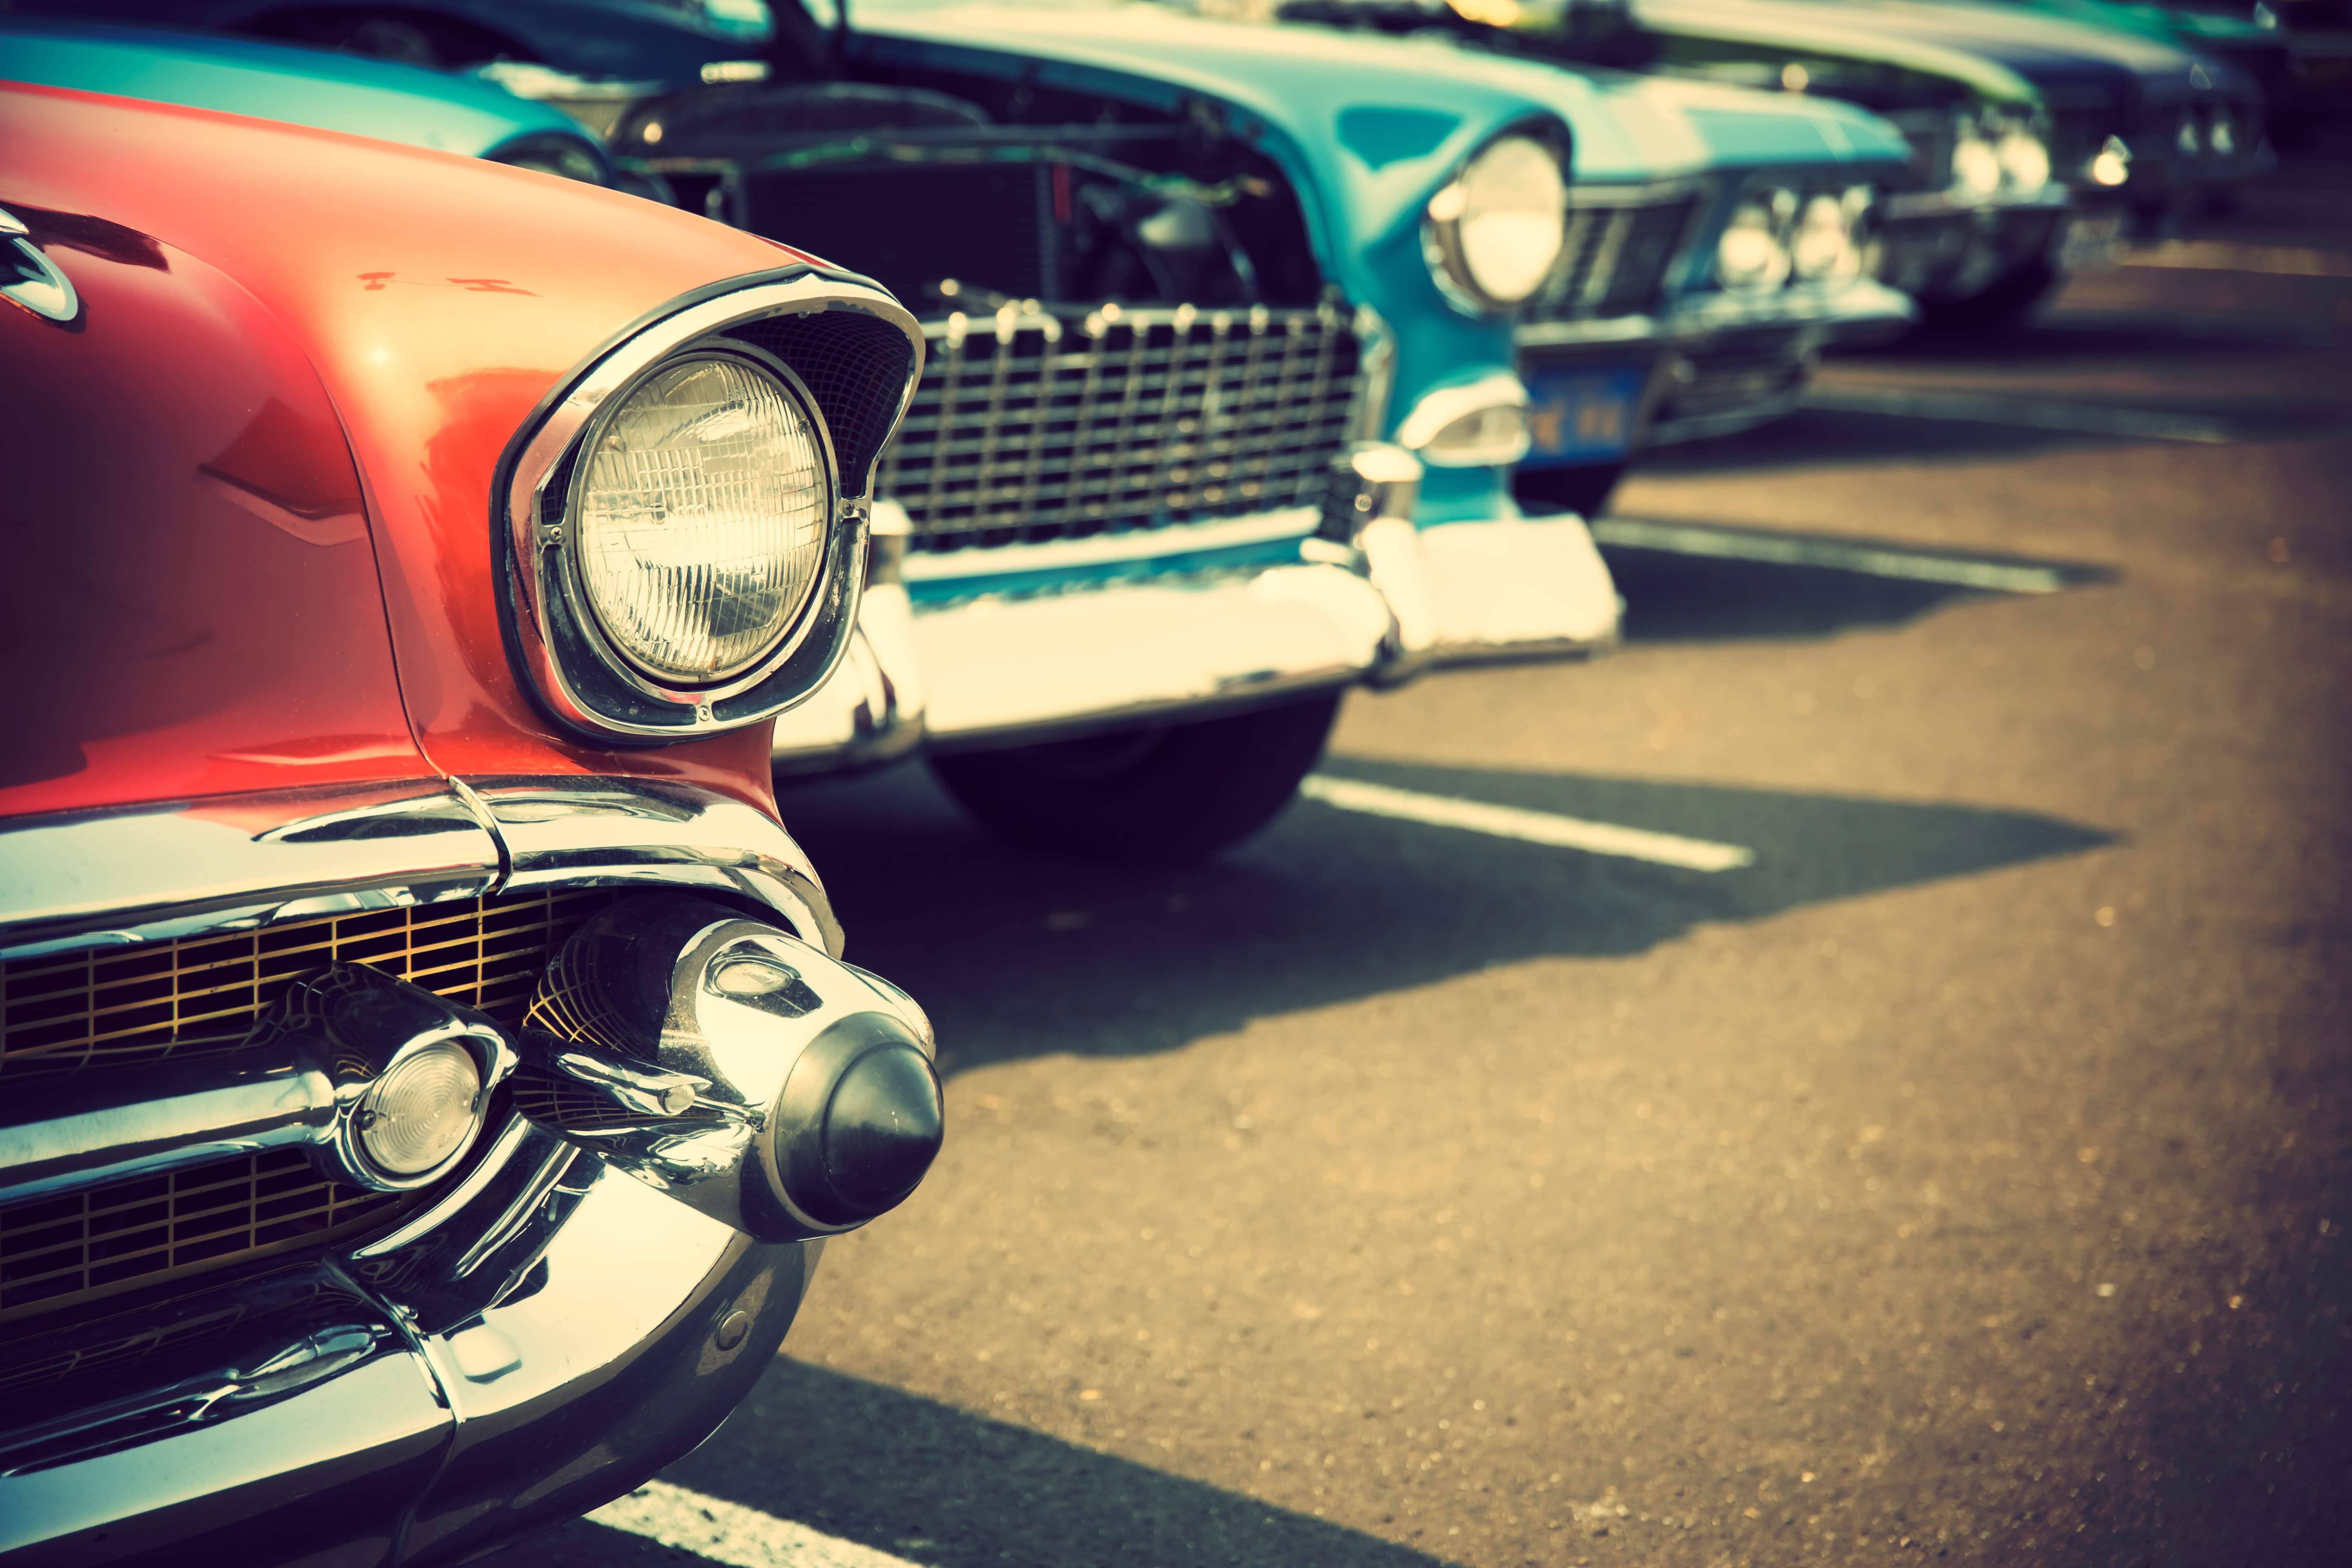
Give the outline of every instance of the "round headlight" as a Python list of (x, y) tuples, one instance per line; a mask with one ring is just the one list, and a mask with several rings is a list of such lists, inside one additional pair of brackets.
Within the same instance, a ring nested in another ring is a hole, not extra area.
[(1717, 276), (1725, 288), (1744, 292), (1759, 292), (1781, 286), (1789, 275), (1791, 263), (1789, 252), (1779, 237), (1777, 217), (1769, 205), (1754, 201), (1742, 203), (1735, 211), (1718, 244)]
[(1824, 194), (1811, 196), (1802, 207), (1790, 247), (1792, 269), (1799, 278), (1811, 281), (1833, 281), (1851, 278), (1860, 268), (1847, 204), (1839, 197)]
[(576, 513), (577, 561), (588, 605), (605, 637), (627, 660), (656, 679), (689, 684), (720, 681), (754, 666), (782, 640), (818, 580), (824, 559), (830, 500), (827, 469), (815, 426), (795, 395), (777, 378), (747, 360), (717, 354), (671, 363), (646, 380), (603, 419), (585, 451)]
[(1994, 144), (1985, 140), (1974, 125), (1964, 121), (1958, 131), (1952, 155), (1953, 183), (1964, 195), (1979, 198), (1990, 197), (1999, 189), (2002, 179), (2002, 163)]
[(2013, 189), (2024, 194), (2037, 193), (2048, 184), (2053, 167), (2047, 148), (2041, 138), (2023, 127), (2012, 127), (2002, 134), (1994, 146), (2005, 182)]
[(488, 154), (490, 161), (594, 184), (605, 184), (606, 167), (584, 142), (567, 136), (550, 134), (522, 138)]
[(1433, 256), (1442, 280), (1449, 280), (1480, 307), (1503, 308), (1517, 304), (1536, 293), (1557, 262), (1563, 243), (1567, 189), (1559, 157), (1549, 146), (1528, 135), (1506, 135), (1483, 149), (1428, 205)]
[(462, 1047), (445, 1040), (426, 1045), (400, 1058), (362, 1096), (354, 1123), (360, 1150), (368, 1163), (388, 1177), (407, 1178), (430, 1173), (457, 1155), (472, 1138), (479, 1119), (482, 1080), (474, 1055)]

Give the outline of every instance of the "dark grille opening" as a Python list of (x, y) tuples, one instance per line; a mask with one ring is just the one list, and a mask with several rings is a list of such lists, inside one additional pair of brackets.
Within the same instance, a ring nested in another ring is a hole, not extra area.
[(1562, 264), (1537, 298), (1522, 310), (1521, 321), (1533, 322), (1602, 319), (1646, 311), (1655, 307), (1668, 268), (1696, 207), (1696, 195), (1619, 205), (1581, 205), (1570, 208)]
[(877, 318), (847, 310), (765, 319), (734, 329), (730, 335), (772, 353), (801, 377), (824, 416), (846, 494), (862, 497), (864, 483), (896, 413), (911, 364), (913, 347), (901, 330)]
[(930, 287), (953, 276), (968, 288), (1021, 298), (1052, 298), (1059, 293), (1048, 164), (1030, 162), (989, 163), (960, 161), (931, 163), (884, 163), (751, 173), (743, 177), (743, 226), (870, 276), (907, 302), (935, 297)]
[[(565, 889), (295, 921), (250, 932), (25, 960), (0, 965), (0, 1081), (20, 1095), (74, 1070), (130, 1066), (187, 1054), (192, 1036), (208, 1051), (234, 1050), (238, 1031), (279, 997), (292, 978), (331, 962), (365, 963), (518, 1026), (554, 947), (615, 895), (604, 889)], [(366, 1192), (329, 1179), (296, 1152), (254, 1155), (0, 1210), (0, 1320), (359, 1232), (382, 1224), (415, 1198)]]
[(908, 417), (885, 458), (878, 490), (905, 507), (915, 525), (915, 548), (938, 551), (1153, 528), (1321, 503), (1330, 461), (1345, 448), (1359, 393), (1360, 353), (1349, 316), (1329, 306), (1315, 309), (1101, 310), (1080, 319), (1013, 311), (927, 326), (932, 348)]

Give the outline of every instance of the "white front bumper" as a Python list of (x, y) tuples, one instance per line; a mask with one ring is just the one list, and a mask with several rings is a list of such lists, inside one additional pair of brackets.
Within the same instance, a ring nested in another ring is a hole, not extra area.
[[(778, 720), (774, 755), (780, 772), (813, 772), (854, 767), (899, 754), (920, 739), (952, 747), (1208, 711), (1358, 682), (1393, 685), (1430, 665), (1580, 656), (1615, 643), (1622, 607), (1612, 581), (1581, 519), (1567, 516), (1513, 516), (1413, 528), (1401, 518), (1379, 520), (1362, 532), (1360, 548), (1302, 539), (1298, 561), (1176, 571), (1034, 589), (980, 591), (918, 605), (895, 583), (869, 589), (850, 656), (817, 696)], [(1000, 567), (1018, 545), (990, 552)]]

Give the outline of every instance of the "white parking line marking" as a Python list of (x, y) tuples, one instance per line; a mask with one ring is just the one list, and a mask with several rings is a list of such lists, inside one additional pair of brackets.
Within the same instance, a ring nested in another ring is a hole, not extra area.
[(1812, 409), (1988, 424), (2195, 444), (2230, 444), (2237, 438), (2228, 427), (2211, 417), (2163, 411), (2018, 398), (1990, 394), (1925, 391), (1890, 387), (1815, 386), (1804, 393), (1803, 406)]
[(656, 1480), (585, 1516), (592, 1521), (644, 1537), (734, 1568), (920, 1568), (908, 1561), (746, 1507)]
[(2352, 278), (2352, 255), (2307, 247), (2242, 244), (2226, 241), (2174, 239), (2126, 249), (2119, 258), (2121, 265), (2131, 267), (2243, 271), (2284, 276)]
[(1476, 832), (1538, 844), (1708, 872), (1727, 871), (1753, 864), (1755, 852), (1746, 847), (1587, 820), (1546, 812), (1480, 803), (1315, 773), (1301, 782), (1301, 794), (1336, 808)]
[(1828, 568), (1885, 577), (1938, 583), (2018, 595), (2062, 592), (2070, 585), (2066, 573), (2053, 567), (1979, 560), (1871, 543), (1608, 516), (1590, 525), (1597, 543), (1713, 558)]

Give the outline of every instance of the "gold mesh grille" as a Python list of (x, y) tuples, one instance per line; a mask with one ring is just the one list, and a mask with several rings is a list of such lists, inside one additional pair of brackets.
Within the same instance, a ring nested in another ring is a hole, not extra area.
[[(362, 962), (519, 1026), (539, 975), (556, 946), (614, 896), (602, 889), (565, 889), (300, 921), (259, 931), (0, 964), (0, 1082), (22, 1093), (53, 1074), (153, 1061), (187, 1052), (186, 1037), (212, 1037), (211, 1050), (234, 1048), (238, 1032), (299, 975), (332, 962)], [(0, 1321), (369, 1228), (387, 1220), (413, 1196), (373, 1194), (332, 1181), (291, 1152), (240, 1157), (166, 1176), (123, 1181), (76, 1195), (0, 1209)]]

